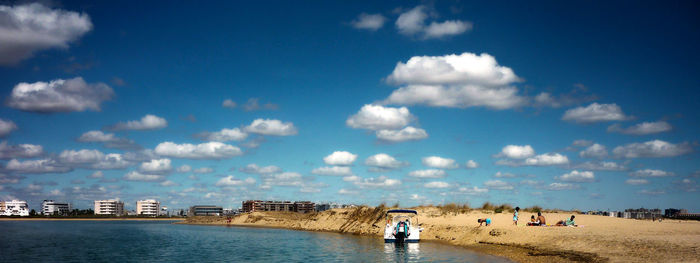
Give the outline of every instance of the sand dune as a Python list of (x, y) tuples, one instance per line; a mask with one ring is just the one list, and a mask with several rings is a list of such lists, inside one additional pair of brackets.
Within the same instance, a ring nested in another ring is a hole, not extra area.
[[(447, 214), (435, 207), (420, 207), (418, 220), (424, 229), (421, 239), (440, 241), (510, 258), (520, 262), (587, 261), (636, 262), (700, 262), (700, 222), (669, 220), (656, 222), (588, 215), (576, 215), (576, 223), (585, 227), (529, 227), (524, 225), (533, 213), (521, 212), (521, 224), (515, 227), (512, 223), (512, 214), (477, 211), (455, 214)], [(379, 236), (383, 233), (385, 207), (371, 208), (336, 209), (320, 213), (308, 214), (273, 212), (260, 212), (245, 214), (232, 218), (232, 225), (286, 228), (291, 229), (315, 231), (327, 231)], [(184, 223), (195, 224), (228, 224), (225, 217), (197, 217), (190, 218)], [(567, 218), (571, 214), (555, 213), (545, 213), (548, 223), (554, 223), (559, 220)], [(488, 227), (478, 227), (477, 218), (491, 217), (494, 223)]]

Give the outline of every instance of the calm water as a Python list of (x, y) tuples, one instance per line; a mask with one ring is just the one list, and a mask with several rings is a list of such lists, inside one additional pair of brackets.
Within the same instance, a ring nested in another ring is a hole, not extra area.
[(425, 261), (438, 262), (509, 262), (504, 259), (476, 253), (461, 248), (428, 242), (398, 246), (391, 244), (384, 244), (382, 239), (341, 234), (253, 228), (209, 226), (175, 225), (168, 222), (133, 221), (5, 221), (0, 223), (0, 262), (70, 262), (79, 261), (122, 262), (186, 262), (198, 261), (215, 262), (239, 262), (243, 261), (260, 262), (421, 262)]

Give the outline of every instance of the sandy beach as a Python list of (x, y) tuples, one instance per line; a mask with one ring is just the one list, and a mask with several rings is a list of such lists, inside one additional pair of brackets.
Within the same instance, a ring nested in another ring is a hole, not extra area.
[[(570, 262), (574, 261), (597, 262), (699, 262), (700, 250), (700, 222), (692, 221), (665, 220), (661, 222), (646, 221), (590, 215), (576, 215), (576, 221), (581, 227), (535, 227), (525, 226), (532, 213), (520, 212), (520, 225), (513, 226), (511, 213), (498, 213), (474, 210), (466, 213), (445, 213), (440, 209), (432, 207), (420, 207), (417, 219), (424, 229), (421, 236), (422, 240), (440, 241), (490, 254), (506, 257), (518, 262)], [(232, 220), (231, 225), (282, 228), (312, 231), (327, 231), (380, 237), (383, 233), (385, 208), (361, 208), (337, 209), (311, 214), (302, 214), (287, 212), (258, 212), (236, 216)], [(226, 217), (195, 217), (179, 223), (223, 225), (227, 224)], [(549, 224), (553, 224), (572, 215), (564, 213), (543, 213)], [(478, 226), (477, 219), (490, 217), (493, 222), (491, 226)]]

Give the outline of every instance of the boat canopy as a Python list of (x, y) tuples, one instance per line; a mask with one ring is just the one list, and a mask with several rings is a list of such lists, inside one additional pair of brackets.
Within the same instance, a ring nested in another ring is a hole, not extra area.
[(395, 209), (393, 210), (389, 210), (386, 212), (387, 214), (394, 213), (409, 213), (416, 214), (417, 216), (417, 211), (413, 210), (405, 209)]

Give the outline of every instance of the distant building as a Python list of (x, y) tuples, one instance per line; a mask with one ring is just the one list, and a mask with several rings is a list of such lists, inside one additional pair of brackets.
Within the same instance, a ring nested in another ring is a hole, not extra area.
[(94, 200), (94, 215), (112, 215), (121, 216), (125, 214), (124, 207), (124, 202), (114, 199), (107, 200)]
[(190, 207), (188, 214), (188, 216), (218, 216), (223, 214), (223, 208), (219, 206), (207, 205), (198, 205)]
[(638, 209), (626, 209), (624, 213), (624, 218), (639, 219), (654, 219), (661, 218), (662, 214), (660, 209), (649, 209), (642, 208)]
[(295, 212), (304, 213), (310, 213), (315, 211), (315, 205), (313, 202), (307, 201), (296, 201), (298, 202), (294, 202), (294, 210)]
[(261, 200), (248, 200), (242, 202), (242, 211), (245, 213), (260, 211), (263, 211), (263, 207), (262, 205), (263, 201)]
[(166, 216), (168, 215), (168, 210), (167, 206), (161, 206), (159, 215)]
[(7, 201), (3, 202), (0, 205), (0, 209), (2, 209), (2, 213), (0, 215), (9, 216), (29, 216), (29, 208), (27, 202), (22, 200), (10, 200), (12, 201)]
[(55, 215), (59, 215), (64, 216), (69, 214), (71, 209), (71, 207), (69, 203), (65, 202), (57, 202), (53, 200), (44, 200), (42, 203), (41, 210), (41, 214), (47, 216)]
[(139, 215), (155, 217), (159, 215), (160, 211), (160, 202), (157, 201), (153, 199), (148, 199), (146, 200), (140, 200), (136, 202), (136, 215)]
[(317, 211), (315, 212), (321, 212), (332, 209), (331, 208), (331, 205), (328, 203), (323, 203), (319, 204), (316, 204), (315, 210)]
[(242, 211), (245, 212), (268, 211), (287, 212), (294, 212), (307, 213), (315, 211), (315, 203), (308, 201), (298, 201), (294, 202), (288, 201), (270, 201), (252, 200), (242, 201)]

